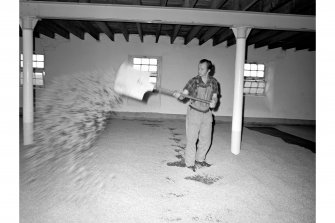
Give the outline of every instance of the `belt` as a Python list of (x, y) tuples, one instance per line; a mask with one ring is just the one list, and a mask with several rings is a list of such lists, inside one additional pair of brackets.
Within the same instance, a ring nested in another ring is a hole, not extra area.
[(210, 111), (210, 109), (205, 110), (205, 111), (195, 108), (191, 106), (189, 106), (190, 108), (194, 110), (202, 113), (206, 113)]

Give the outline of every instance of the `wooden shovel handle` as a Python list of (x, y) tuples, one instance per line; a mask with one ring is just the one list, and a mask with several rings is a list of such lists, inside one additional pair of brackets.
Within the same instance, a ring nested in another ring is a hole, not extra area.
[[(184, 94), (180, 93), (182, 97), (188, 98), (194, 100), (199, 101), (201, 102), (210, 104), (212, 102), (209, 100), (207, 100), (194, 97)], [(170, 95), (172, 96), (175, 91), (159, 87), (154, 89), (160, 93), (161, 93), (165, 94)]]

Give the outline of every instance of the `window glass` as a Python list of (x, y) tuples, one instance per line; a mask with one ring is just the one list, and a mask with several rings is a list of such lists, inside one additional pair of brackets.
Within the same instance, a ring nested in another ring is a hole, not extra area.
[(266, 84), (265, 77), (265, 66), (264, 64), (250, 63), (245, 63), (244, 66), (244, 89), (243, 91), (245, 95), (264, 95), (265, 93), (265, 88)]

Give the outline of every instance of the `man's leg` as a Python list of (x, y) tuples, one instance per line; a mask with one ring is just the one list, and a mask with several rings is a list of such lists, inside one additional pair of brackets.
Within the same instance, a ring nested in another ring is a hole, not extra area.
[(185, 150), (185, 163), (187, 167), (192, 166), (194, 166), (195, 161), (196, 149), (196, 140), (197, 142), (200, 126), (200, 118), (198, 112), (191, 109), (188, 109), (187, 114), (186, 126), (186, 130), (187, 144)]
[(206, 154), (210, 148), (212, 131), (212, 120), (213, 122), (212, 114), (213, 113), (209, 112), (205, 114), (204, 113), (200, 129), (199, 137), (199, 141), (198, 148), (196, 155), (196, 160), (197, 162), (201, 162), (205, 161)]

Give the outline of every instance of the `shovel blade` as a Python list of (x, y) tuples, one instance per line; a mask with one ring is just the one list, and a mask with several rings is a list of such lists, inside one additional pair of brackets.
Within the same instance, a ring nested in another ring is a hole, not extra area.
[(143, 97), (145, 93), (149, 91), (153, 91), (154, 87), (154, 86), (150, 81), (150, 77), (151, 73), (150, 72), (140, 71), (133, 68), (131, 64), (124, 62), (117, 71), (114, 86), (114, 90), (119, 94), (123, 95), (139, 100), (143, 100)]

